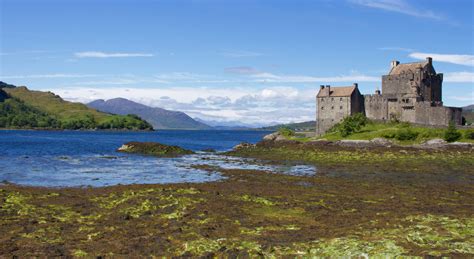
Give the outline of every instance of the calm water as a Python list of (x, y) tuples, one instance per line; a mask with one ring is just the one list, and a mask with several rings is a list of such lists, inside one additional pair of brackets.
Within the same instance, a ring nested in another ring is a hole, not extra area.
[(25, 185), (56, 187), (63, 186), (104, 186), (120, 184), (153, 183), (203, 182), (223, 179), (219, 172), (209, 172), (192, 168), (192, 165), (211, 165), (229, 169), (248, 169), (265, 170), (279, 173), (302, 174), (314, 174), (314, 168), (306, 166), (277, 166), (263, 165), (255, 160), (229, 157), (216, 154), (201, 152), (195, 155), (191, 155), (178, 158), (159, 158), (119, 153), (114, 151), (124, 143), (131, 141), (150, 141), (179, 146), (196, 151), (207, 149), (213, 149), (219, 151), (227, 151), (240, 142), (256, 143), (268, 132), (256, 131), (168, 131), (146, 132), (91, 132), (69, 131), (0, 131), (0, 180)]

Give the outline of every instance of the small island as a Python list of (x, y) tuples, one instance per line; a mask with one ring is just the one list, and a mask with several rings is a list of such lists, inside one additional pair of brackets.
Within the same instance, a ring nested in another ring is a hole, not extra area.
[(192, 154), (195, 152), (176, 146), (164, 145), (164, 144), (152, 142), (128, 142), (117, 149), (117, 151), (126, 153), (130, 153), (146, 155), (161, 157), (177, 157), (179, 156)]

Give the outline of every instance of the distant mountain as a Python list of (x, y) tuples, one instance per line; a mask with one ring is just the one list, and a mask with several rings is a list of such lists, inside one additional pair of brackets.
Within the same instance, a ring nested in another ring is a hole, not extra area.
[(213, 129), (222, 130), (249, 130), (258, 128), (262, 126), (264, 125), (256, 124), (251, 124), (245, 123), (238, 121), (230, 121), (210, 120), (206, 120), (198, 118), (193, 118), (196, 120), (200, 122), (204, 123), (213, 127)]
[(61, 97), (50, 92), (33, 91), (24, 86), (19, 87), (1, 82), (0, 83), (0, 128), (57, 129), (118, 129), (141, 130), (151, 130), (152, 126), (147, 122), (136, 116), (129, 115), (125, 116), (119, 115), (115, 115), (99, 112), (84, 105), (84, 104), (65, 101)]
[(275, 131), (281, 128), (288, 128), (295, 131), (314, 131), (315, 129), (316, 121), (308, 121), (306, 122), (294, 123), (284, 124), (280, 124), (272, 126), (265, 127), (259, 128), (263, 130), (268, 130)]
[(469, 105), (464, 107), (462, 107), (463, 111), (474, 111), (474, 104)]
[(88, 107), (104, 112), (116, 114), (134, 114), (139, 116), (152, 124), (155, 129), (191, 129), (196, 130), (211, 129), (213, 128), (201, 122), (196, 121), (186, 114), (182, 112), (166, 110), (166, 109), (152, 107), (137, 103), (124, 98), (117, 98), (104, 101), (106, 100), (96, 100), (87, 104)]

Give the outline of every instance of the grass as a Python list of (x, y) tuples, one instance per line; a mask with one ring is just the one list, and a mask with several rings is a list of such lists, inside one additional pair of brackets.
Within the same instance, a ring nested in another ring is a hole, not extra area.
[[(370, 121), (369, 123), (364, 126), (357, 132), (346, 137), (342, 137), (339, 132), (331, 132), (315, 139), (324, 139), (332, 141), (347, 139), (352, 140), (371, 140), (375, 138), (383, 138), (390, 139), (396, 143), (404, 145), (419, 144), (428, 140), (438, 138), (443, 139), (446, 129), (436, 128), (432, 128), (417, 126), (413, 126), (407, 123), (383, 123)], [(402, 131), (407, 131), (411, 132), (415, 135), (415, 139), (401, 140), (397, 140), (396, 135)], [(462, 137), (457, 141), (464, 142), (474, 143), (474, 140), (466, 138), (467, 133), (470, 129), (457, 129), (462, 133)], [(303, 138), (302, 141), (308, 141), (308, 138)], [(298, 140), (298, 137), (293, 139)]]

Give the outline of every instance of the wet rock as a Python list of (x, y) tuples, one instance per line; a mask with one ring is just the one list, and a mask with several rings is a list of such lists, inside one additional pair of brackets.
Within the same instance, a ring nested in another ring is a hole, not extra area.
[(183, 155), (191, 154), (195, 153), (193, 151), (189, 150), (176, 146), (171, 146), (159, 143), (153, 142), (131, 142), (124, 144), (116, 150), (120, 152), (132, 153), (157, 156), (160, 157), (175, 157)]
[(217, 150), (210, 148), (205, 149), (201, 150), (204, 152), (215, 153), (216, 151)]

